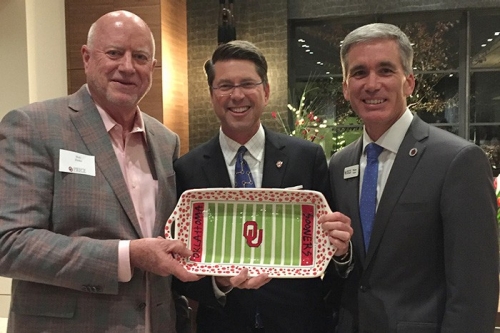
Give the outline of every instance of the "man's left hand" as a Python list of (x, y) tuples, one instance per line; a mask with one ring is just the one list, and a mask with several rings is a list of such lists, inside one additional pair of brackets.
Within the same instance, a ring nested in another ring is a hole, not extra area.
[(353, 230), (351, 226), (351, 219), (345, 215), (339, 212), (331, 212), (333, 213), (328, 213), (320, 217), (318, 221), (322, 228), (328, 235), (330, 242), (334, 245), (336, 249), (335, 256), (342, 256), (348, 252), (349, 248), (349, 243), (353, 233)]

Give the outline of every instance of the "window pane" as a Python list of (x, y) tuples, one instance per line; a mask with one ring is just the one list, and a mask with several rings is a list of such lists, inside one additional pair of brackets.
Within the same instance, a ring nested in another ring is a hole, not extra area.
[(324, 119), (332, 119), (337, 122), (341, 122), (347, 117), (354, 116), (354, 112), (350, 108), (349, 104), (344, 98), (342, 90), (342, 76), (328, 77), (321, 77), (311, 76), (304, 81), (297, 82), (289, 97), (290, 103), (293, 107), (300, 110), (300, 115), (304, 116), (310, 112)]
[(413, 13), (405, 15), (399, 15), (383, 16), (380, 21), (393, 24), (399, 27), (406, 34), (413, 45), (414, 53), (414, 71), (421, 72), (449, 70), (458, 68), (459, 61), (458, 54), (459, 50), (460, 12), (428, 12), (426, 13)]
[(500, 168), (500, 127), (491, 125), (492, 126), (484, 125), (482, 126), (471, 126), (470, 132), (470, 136), (471, 140), (481, 147), (486, 154), (490, 162), (493, 172), (495, 176), (499, 174)]
[(473, 70), (491, 68), (500, 69), (500, 11), (493, 12), (489, 11), (486, 13), (471, 13), (471, 69)]
[(291, 44), (292, 48), (292, 64), (295, 76), (299, 81), (312, 75), (320, 76), (325, 75), (342, 74), (340, 59), (340, 43), (349, 32), (357, 27), (370, 22), (365, 20), (361, 22), (358, 19), (345, 24), (339, 23), (339, 20), (330, 20), (332, 21), (310, 23), (306, 25), (296, 27), (294, 33), (294, 39)]
[(416, 77), (417, 86), (412, 96), (408, 97), (408, 105), (412, 111), (416, 112), (423, 120), (429, 123), (437, 123), (442, 124), (447, 123), (456, 125), (458, 122), (458, 75), (453, 73), (435, 73), (431, 74), (417, 74)]
[(471, 75), (471, 117), (470, 119), (471, 123), (500, 123), (500, 90), (499, 86), (500, 78), (500, 71), (496, 72), (476, 72)]

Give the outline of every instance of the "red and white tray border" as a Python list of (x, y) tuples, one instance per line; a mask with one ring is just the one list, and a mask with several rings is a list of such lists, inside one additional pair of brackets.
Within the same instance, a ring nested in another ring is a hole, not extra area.
[[(330, 242), (327, 235), (317, 223), (319, 217), (331, 211), (327, 202), (322, 193), (316, 191), (306, 190), (270, 189), (259, 188), (255, 189), (226, 188), (212, 188), (208, 189), (198, 189), (185, 191), (181, 196), (173, 212), (167, 221), (165, 228), (165, 238), (172, 238), (180, 240), (186, 244), (188, 248), (191, 248), (190, 226), (192, 222), (192, 204), (200, 201), (239, 202), (278, 203), (292, 203), (313, 205), (315, 208), (313, 224), (313, 231), (314, 237), (313, 242), (312, 265), (287, 267), (275, 266), (229, 263), (207, 263), (191, 261), (187, 258), (176, 256), (177, 260), (190, 272), (201, 275), (228, 276), (237, 275), (243, 268), (247, 268), (250, 276), (256, 276), (263, 273), (268, 273), (269, 277), (276, 278), (307, 278), (320, 276), (325, 270), (335, 252), (335, 248)], [(176, 234), (172, 235), (173, 226)]]

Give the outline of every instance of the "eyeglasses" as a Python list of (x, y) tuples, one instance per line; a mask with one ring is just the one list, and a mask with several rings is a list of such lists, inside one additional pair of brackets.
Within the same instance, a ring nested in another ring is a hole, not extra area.
[(231, 95), (234, 92), (235, 88), (240, 88), (245, 93), (250, 93), (254, 92), (256, 88), (260, 85), (264, 83), (264, 81), (260, 81), (262, 82), (244, 82), (240, 84), (235, 85), (229, 84), (222, 84), (216, 87), (211, 87), (212, 90), (217, 90), (218, 92), (218, 96), (222, 97)]

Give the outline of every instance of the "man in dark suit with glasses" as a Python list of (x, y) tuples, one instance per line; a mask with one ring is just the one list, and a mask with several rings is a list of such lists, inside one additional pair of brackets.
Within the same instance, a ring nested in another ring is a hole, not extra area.
[[(220, 121), (220, 131), (214, 138), (194, 149), (174, 162), (179, 195), (185, 190), (197, 188), (232, 187), (244, 186), (270, 188), (283, 188), (301, 186), (305, 189), (320, 191), (329, 199), (328, 179), (326, 157), (321, 147), (309, 141), (270, 131), (262, 126), (260, 118), (270, 97), (270, 87), (267, 75), (267, 62), (260, 50), (252, 43), (237, 40), (219, 46), (205, 66), (211, 99), (215, 113)], [(297, 278), (269, 279), (266, 274), (247, 279), (245, 269), (238, 276), (228, 277), (205, 278), (197, 283), (180, 284), (183, 293), (190, 298), (200, 301), (197, 320), (198, 332), (236, 333), (251, 332), (284, 333), (289, 332), (314, 333), (327, 332), (329, 318), (324, 301), (322, 278), (301, 279)], [(341, 270), (347, 268), (350, 261), (349, 242), (352, 232), (349, 218), (341, 214), (333, 215), (329, 216), (331, 241), (337, 249), (335, 259)], [(245, 164), (248, 169), (245, 173), (251, 177), (239, 185), (239, 164)], [(214, 300), (212, 289), (214, 285), (220, 286), (218, 302), (209, 302), (210, 296)]]

